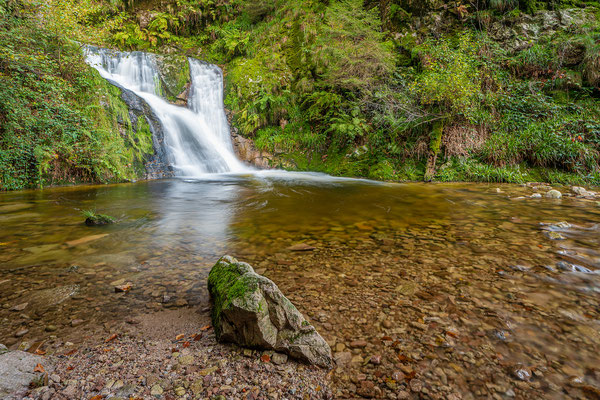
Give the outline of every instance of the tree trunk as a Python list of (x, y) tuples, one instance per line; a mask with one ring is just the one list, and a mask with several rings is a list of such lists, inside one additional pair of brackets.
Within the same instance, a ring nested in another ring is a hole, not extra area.
[(432, 130), (430, 134), (430, 139), (429, 154), (426, 167), (424, 178), (425, 181), (431, 181), (436, 171), (436, 166), (437, 158), (441, 148), (442, 139), (444, 123), (440, 120), (433, 123)]

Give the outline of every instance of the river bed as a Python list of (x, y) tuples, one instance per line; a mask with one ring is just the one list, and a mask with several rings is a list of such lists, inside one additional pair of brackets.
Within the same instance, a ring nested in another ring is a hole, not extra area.
[[(533, 186), (464, 184), (392, 184), (329, 178), (317, 175), (271, 175), (267, 173), (206, 180), (166, 180), (117, 185), (58, 188), (0, 194), (0, 342), (14, 348), (42, 340), (83, 340), (94, 329), (165, 309), (207, 309), (209, 301), (205, 280), (212, 265), (225, 253), (252, 264), (258, 272), (273, 280), (331, 345), (338, 365), (331, 376), (334, 397), (443, 398), (554, 398), (598, 396), (600, 383), (600, 208), (597, 201), (564, 196), (561, 200), (529, 197), (539, 189)], [(85, 227), (80, 212), (89, 208), (115, 217), (117, 224), (100, 227)], [(114, 286), (131, 282), (134, 288), (125, 293), (115, 293)]]

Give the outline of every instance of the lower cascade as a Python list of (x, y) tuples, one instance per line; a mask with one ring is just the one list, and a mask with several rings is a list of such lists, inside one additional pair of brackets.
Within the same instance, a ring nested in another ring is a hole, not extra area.
[(238, 160), (234, 154), (223, 103), (223, 83), (221, 70), (216, 66), (188, 57), (191, 79), (187, 107), (173, 105), (161, 97), (160, 76), (155, 55), (141, 52), (122, 52), (88, 46), (86, 50), (86, 61), (98, 71), (100, 75), (114, 84), (131, 91), (144, 100), (149, 105), (162, 126), (164, 134), (164, 144), (167, 160), (179, 177), (195, 177), (213, 173), (240, 173), (248, 171), (248, 167)]

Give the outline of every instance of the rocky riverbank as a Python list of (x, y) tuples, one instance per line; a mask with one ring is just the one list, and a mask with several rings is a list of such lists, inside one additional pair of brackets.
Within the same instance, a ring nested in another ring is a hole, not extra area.
[(130, 399), (279, 399), (332, 398), (328, 384), (327, 371), (297, 363), (278, 353), (255, 351), (217, 343), (210, 322), (208, 311), (197, 314), (189, 310), (169, 310), (141, 316), (124, 325), (96, 333), (77, 345), (56, 341), (43, 349), (53, 355), (46, 355), (42, 365), (54, 365), (53, 371), (47, 375), (47, 384), (29, 391), (25, 399)]

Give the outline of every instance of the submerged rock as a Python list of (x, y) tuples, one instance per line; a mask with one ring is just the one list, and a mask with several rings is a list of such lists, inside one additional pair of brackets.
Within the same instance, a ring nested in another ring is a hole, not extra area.
[(331, 367), (333, 363), (330, 347), (311, 324), (310, 325), (292, 303), (286, 298), (272, 281), (255, 273), (252, 267), (229, 256), (225, 256), (218, 261), (212, 269), (208, 278), (208, 288), (213, 300), (212, 320), (217, 339), (222, 342), (232, 342), (246, 347), (274, 350), (306, 362), (324, 367)]

